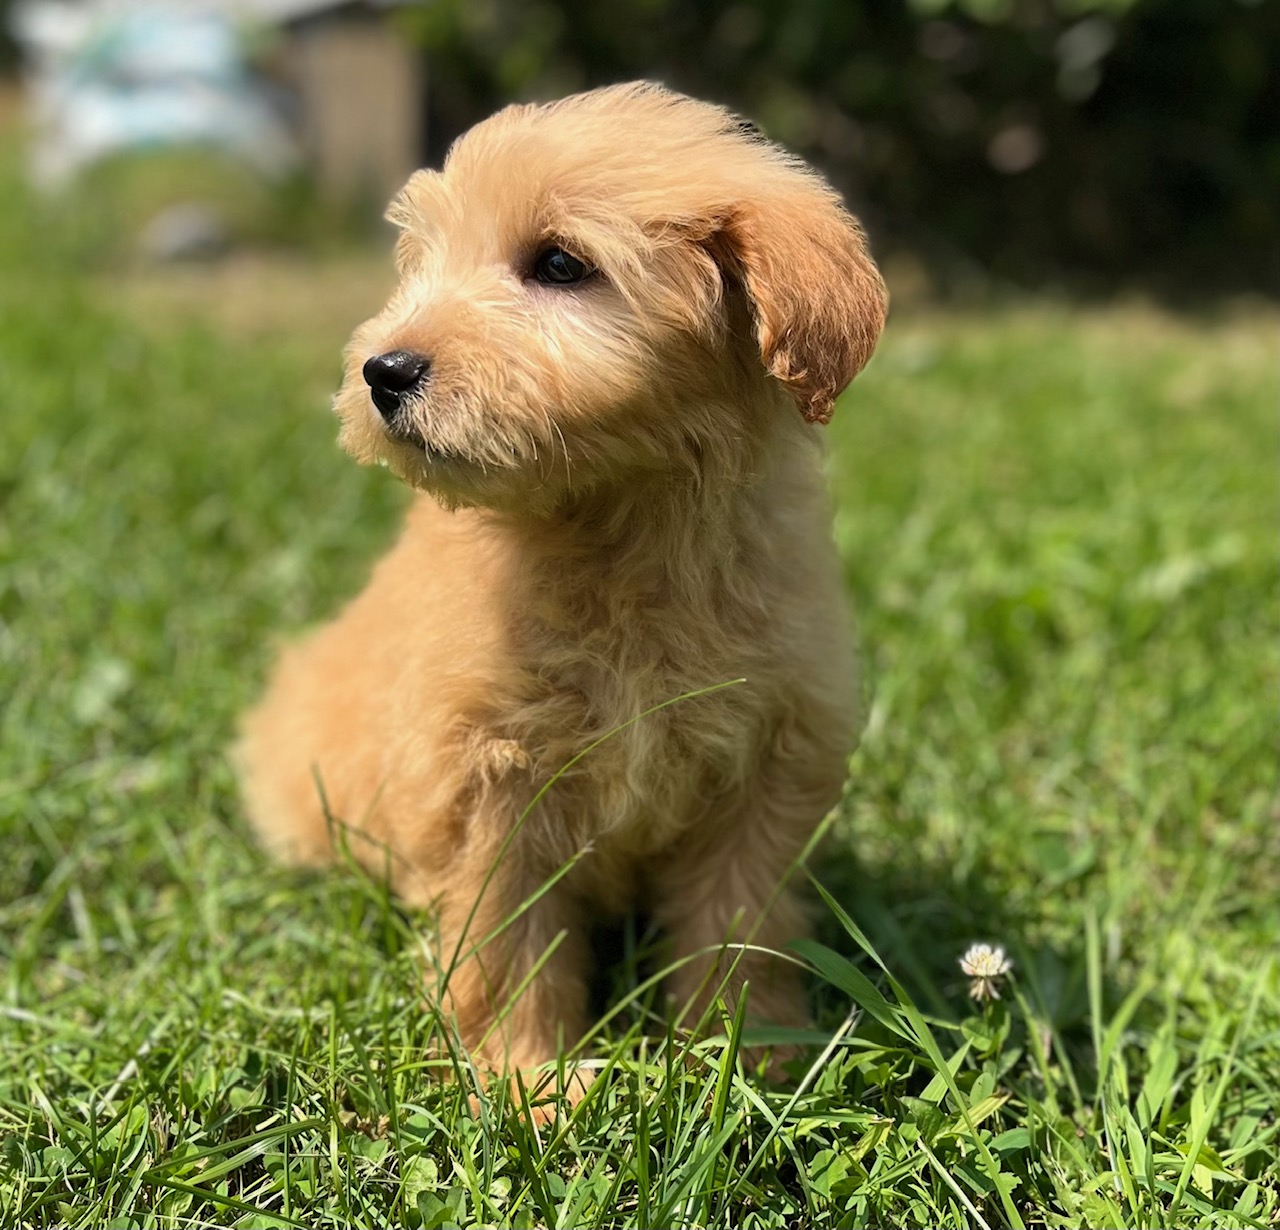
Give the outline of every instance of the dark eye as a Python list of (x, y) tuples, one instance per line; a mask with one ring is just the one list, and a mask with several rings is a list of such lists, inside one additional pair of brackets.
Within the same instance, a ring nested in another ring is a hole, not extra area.
[(569, 285), (582, 282), (594, 272), (591, 267), (559, 247), (551, 247), (540, 253), (534, 261), (533, 274), (534, 278), (541, 283), (555, 285)]

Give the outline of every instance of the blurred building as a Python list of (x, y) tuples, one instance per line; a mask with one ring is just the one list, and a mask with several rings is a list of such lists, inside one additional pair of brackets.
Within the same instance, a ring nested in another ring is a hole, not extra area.
[(35, 126), (32, 165), (37, 180), (52, 189), (69, 183), (82, 169), (119, 154), (162, 147), (207, 146), (242, 160), (270, 179), (305, 167), (324, 196), (335, 201), (384, 201), (418, 164), (424, 143), (425, 83), (422, 56), (398, 34), (390, 0), (147, 0), (26, 0), (14, 9), (13, 28), (25, 53)]
[(393, 5), (375, 0), (227, 0), (227, 5), (274, 24), (282, 33), (278, 64), (296, 99), (299, 137), (306, 158), (324, 195), (345, 201), (366, 196), (379, 203), (386, 201), (420, 163), (425, 143), (425, 69), (423, 56), (402, 37), (390, 15)]

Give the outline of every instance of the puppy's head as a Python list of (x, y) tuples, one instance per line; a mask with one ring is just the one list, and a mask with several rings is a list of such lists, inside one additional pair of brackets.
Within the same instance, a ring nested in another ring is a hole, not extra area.
[(553, 507), (567, 493), (650, 472), (701, 470), (711, 457), (730, 469), (763, 434), (762, 420), (797, 409), (809, 422), (826, 422), (835, 399), (870, 356), (884, 321), (887, 298), (859, 227), (823, 180), (726, 110), (645, 83), (600, 89), (545, 106), (512, 106), (468, 132), (452, 149), (441, 172), (416, 172), (387, 212), (401, 231), (396, 254), (401, 283), (384, 310), (357, 330), (347, 351), (346, 379), (336, 401), (344, 446), (362, 461), (383, 461), (405, 480), (450, 502), (530, 509)]

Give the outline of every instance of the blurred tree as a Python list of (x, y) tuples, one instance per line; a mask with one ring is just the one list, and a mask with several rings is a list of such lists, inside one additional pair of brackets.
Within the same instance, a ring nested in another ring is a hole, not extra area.
[(1131, 278), (1173, 293), (1250, 288), (1275, 292), (1280, 271), (1280, 0), (698, 0), (437, 0), (406, 12), (402, 20), (430, 54), (435, 160), (448, 140), (505, 100), (550, 97), (602, 83), (644, 76), (726, 103), (758, 120), (771, 135), (823, 167), (863, 212), (880, 247), (901, 246), (923, 256), (943, 286), (977, 270), (1012, 281), (1105, 290)]
[(0, 0), (0, 73), (11, 73), (18, 63), (18, 49), (12, 33), (11, 24), (14, 5), (13, 0)]

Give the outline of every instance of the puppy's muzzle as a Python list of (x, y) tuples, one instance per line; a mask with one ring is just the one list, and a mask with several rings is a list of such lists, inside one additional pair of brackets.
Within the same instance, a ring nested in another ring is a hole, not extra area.
[(362, 367), (363, 377), (370, 388), (372, 400), (389, 426), (393, 426), (396, 417), (404, 404), (420, 390), (429, 373), (430, 361), (426, 356), (406, 350), (398, 350), (370, 358)]

